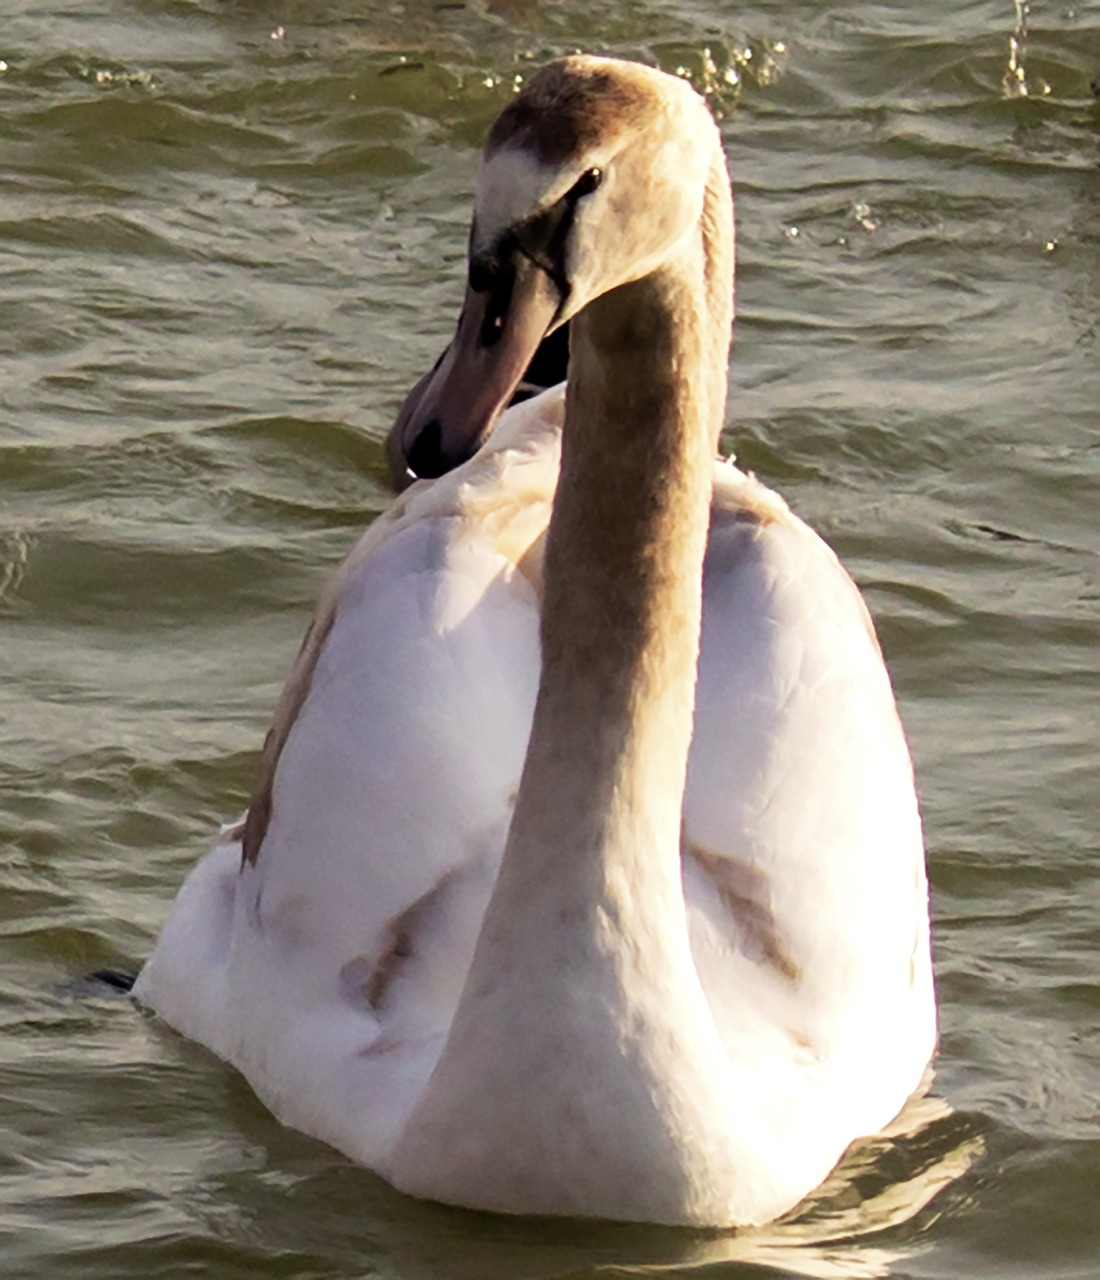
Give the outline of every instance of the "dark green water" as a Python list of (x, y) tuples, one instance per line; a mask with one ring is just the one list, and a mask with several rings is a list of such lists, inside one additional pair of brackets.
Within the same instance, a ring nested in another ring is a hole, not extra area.
[[(1100, 108), (1088, 86), (1100, 68), (1100, 11), (1095, 4), (1032, 4), (1029, 39), (1010, 67), (1013, 2), (724, 6), (716, 0), (455, 3), (287, 0), (7, 0), (0, 21), (0, 1213), (0, 1275), (18, 1277), (497, 1277), (671, 1274), (1087, 1277), (1100, 1275), (1100, 752), (1100, 339)], [(713, 1240), (660, 1231), (511, 1222), (412, 1204), (314, 1142), (279, 1128), (231, 1071), (116, 998), (73, 982), (97, 965), (138, 966), (210, 830), (245, 805), (256, 751), (319, 583), (386, 499), (380, 442), (402, 393), (434, 357), (453, 322), (477, 142), (530, 63), (578, 47), (646, 58), (693, 75), (721, 111), (738, 197), (740, 272), (728, 443), (841, 551), (874, 608), (917, 761), (930, 853), (943, 1029), (936, 1090), (955, 1110), (895, 1144), (874, 1146), (798, 1222), (755, 1239)]]

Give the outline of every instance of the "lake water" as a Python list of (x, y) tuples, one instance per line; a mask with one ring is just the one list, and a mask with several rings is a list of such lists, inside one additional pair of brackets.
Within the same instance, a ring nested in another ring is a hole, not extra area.
[[(1100, 70), (1100, 8), (1090, 3), (1033, 3), (1028, 19), (1012, 1), (724, 5), (715, 0), (404, 0), (100, 0), (6, 0), (0, 24), (0, 1027), (0, 1275), (89, 1280), (183, 1276), (478, 1278), (666, 1275), (1100, 1276), (1100, 675), (1100, 109), (1089, 84)], [(693, 76), (721, 115), (737, 191), (741, 265), (727, 443), (837, 546), (874, 608), (915, 755), (928, 837), (943, 1029), (934, 1094), (951, 1108), (912, 1120), (909, 1135), (868, 1145), (794, 1222), (742, 1239), (569, 1223), (516, 1222), (411, 1203), (320, 1145), (277, 1125), (232, 1070), (81, 975), (100, 966), (139, 967), (183, 876), (219, 822), (243, 809), (266, 723), (321, 581), (387, 499), (381, 441), (402, 394), (437, 354), (456, 314), (475, 151), (485, 128), (531, 64), (576, 47), (642, 58)]]

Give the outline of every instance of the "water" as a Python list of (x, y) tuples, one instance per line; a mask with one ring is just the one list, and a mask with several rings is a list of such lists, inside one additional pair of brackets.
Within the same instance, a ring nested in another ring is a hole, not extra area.
[[(1100, 924), (1097, 653), (1100, 468), (1100, 109), (1088, 86), (1100, 68), (1100, 11), (1083, 3), (765, 4), (735, 10), (711, 0), (407, 3), (216, 0), (8, 0), (0, 29), (0, 606), (3, 617), (0, 824), (0, 1271), (6, 1276), (526, 1277), (638, 1274), (637, 1266), (720, 1275), (1087, 1276), (1100, 1275)], [(453, 323), (477, 140), (529, 63), (578, 47), (642, 57), (695, 76), (721, 113), (737, 189), (741, 266), (728, 443), (836, 545), (866, 592), (879, 624), (917, 762), (930, 851), (943, 1029), (935, 1092), (954, 1109), (893, 1143), (871, 1144), (795, 1223), (739, 1241), (633, 1228), (511, 1222), (410, 1203), (314, 1142), (279, 1128), (234, 1073), (81, 975), (101, 965), (136, 968), (214, 825), (245, 806), (257, 747), (320, 582), (387, 497), (380, 441), (402, 394), (433, 358)]]

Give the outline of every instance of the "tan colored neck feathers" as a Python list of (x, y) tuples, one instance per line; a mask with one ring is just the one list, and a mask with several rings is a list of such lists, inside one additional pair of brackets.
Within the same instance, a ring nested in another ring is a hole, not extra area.
[(598, 299), (575, 321), (561, 474), (546, 552), (543, 611), (543, 675), (524, 775), (506, 857), (647, 858), (652, 843), (668, 846), (668, 877), (678, 876), (679, 817), (691, 728), (701, 609), (701, 574), (709, 509), (712, 459), (724, 403), (731, 261), (727, 251), (728, 189), (723, 170), (716, 185), (726, 207), (706, 210), (699, 235), (658, 272)]

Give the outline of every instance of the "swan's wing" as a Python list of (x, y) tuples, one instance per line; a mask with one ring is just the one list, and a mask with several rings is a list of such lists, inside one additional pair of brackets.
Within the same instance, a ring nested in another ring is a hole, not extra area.
[(239, 1067), (277, 1115), (378, 1168), (432, 1068), (458, 998), (499, 860), (527, 740), (538, 677), (538, 559), (556, 478), (561, 391), (522, 404), (504, 417), (489, 447), (465, 467), (430, 485), (415, 485), (369, 530), (326, 591), (279, 710), (264, 762), (269, 776), (252, 811), (247, 859), (231, 840), (211, 852), (186, 883), (135, 992), (171, 1023)]
[(910, 762), (892, 692), (867, 611), (854, 585), (829, 548), (772, 493), (731, 467), (718, 468), (704, 580), (704, 622), (684, 821), (685, 883), (697, 966), (731, 1057), (754, 1065), (783, 1097), (780, 1079), (789, 1072), (793, 1125), (801, 1104), (833, 1107), (838, 1124), (849, 1132), (871, 1132), (889, 1119), (898, 1099), (916, 1086), (935, 1037), (923, 848)]

